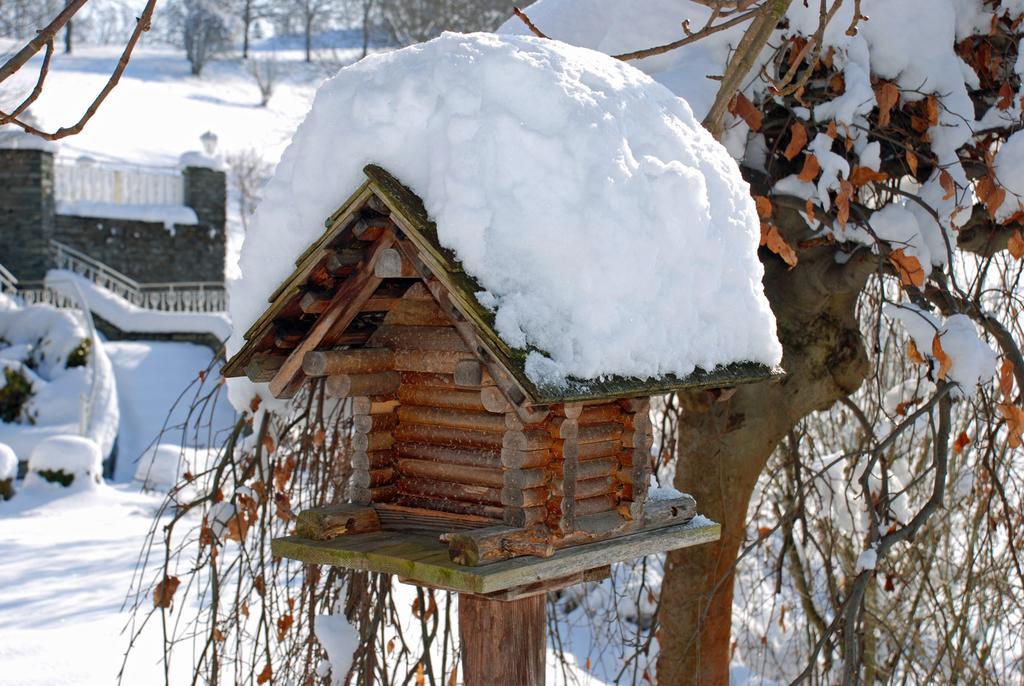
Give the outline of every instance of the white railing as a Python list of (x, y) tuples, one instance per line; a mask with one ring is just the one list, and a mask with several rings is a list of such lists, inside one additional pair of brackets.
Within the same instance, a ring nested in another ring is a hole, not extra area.
[(18, 280), (13, 274), (2, 265), (0, 265), (0, 293), (15, 293), (18, 289)]
[(121, 204), (184, 205), (185, 192), (183, 176), (175, 169), (102, 165), (92, 161), (58, 161), (55, 165), (55, 197), (57, 201), (78, 202), (82, 201)]
[(55, 267), (73, 272), (87, 279), (138, 307), (158, 311), (203, 313), (227, 311), (227, 297), (223, 284), (218, 282), (179, 282), (142, 284), (95, 259), (60, 242), (50, 241)]
[(35, 285), (19, 288), (16, 292), (17, 297), (26, 305), (36, 305), (43, 304), (52, 306), (59, 309), (81, 309), (80, 301), (61, 292), (41, 285)]

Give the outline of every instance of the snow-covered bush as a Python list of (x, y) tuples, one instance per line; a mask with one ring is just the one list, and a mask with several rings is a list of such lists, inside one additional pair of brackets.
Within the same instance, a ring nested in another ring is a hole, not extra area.
[(18, 460), (13, 450), (5, 444), (0, 443), (0, 500), (7, 500), (14, 496), (14, 488), (13, 484), (17, 474)]
[(29, 455), (38, 442), (49, 436), (81, 431), (84, 421), (87, 435), (99, 445), (104, 455), (110, 452), (117, 433), (118, 409), (112, 366), (101, 344), (91, 338), (84, 315), (76, 310), (62, 310), (46, 305), (26, 305), (5, 296), (0, 302), (0, 441), (8, 444), (20, 455)]
[(25, 483), (26, 488), (38, 486), (45, 482), (65, 487), (88, 488), (100, 484), (102, 480), (102, 455), (98, 445), (92, 440), (79, 436), (64, 435), (47, 438), (37, 445), (30, 456)]
[(28, 411), (28, 405), (33, 393), (33, 385), (27, 376), (24, 365), (14, 364), (7, 360), (0, 358), (0, 365), (3, 373), (0, 379), (0, 420), (7, 423), (22, 422), (32, 423), (32, 416)]
[(88, 363), (91, 343), (85, 328), (72, 314), (44, 305), (21, 307), (11, 305), (0, 311), (0, 367), (2, 371), (0, 378), (0, 421), (7, 423), (36, 423), (40, 412), (46, 413), (46, 408), (35, 404), (33, 400), (43, 386)]
[(48, 305), (36, 305), (25, 307), (13, 307), (0, 310), (0, 358), (21, 362), (48, 381), (59, 377), (65, 369), (73, 368), (87, 364), (91, 347), (88, 332), (78, 317), (70, 312), (54, 308)]

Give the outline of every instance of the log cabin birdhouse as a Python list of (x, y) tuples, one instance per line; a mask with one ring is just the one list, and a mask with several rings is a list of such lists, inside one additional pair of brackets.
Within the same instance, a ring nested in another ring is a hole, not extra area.
[[(229, 342), (234, 354), (223, 373), (267, 384), (271, 395), (289, 399), (307, 383), (351, 406), (351, 448), (335, 458), (350, 461), (351, 487), (344, 502), (300, 513), (294, 535), (274, 539), (273, 554), (301, 561), (396, 575), (399, 580), (459, 592), (461, 669), (468, 686), (544, 682), (544, 592), (606, 575), (611, 564), (716, 539), (719, 525), (696, 515), (694, 499), (673, 490), (652, 489), (650, 396), (680, 390), (718, 389), (770, 377), (781, 356), (772, 315), (762, 291), (757, 210), (736, 164), (676, 95), (619, 59), (545, 39), (448, 32), (433, 41), (360, 61), (326, 82), (280, 163), (248, 230), (240, 261), (242, 277), (231, 289), (232, 318), (252, 327)], [(356, 160), (381, 162), (360, 172)]]
[[(649, 498), (652, 435), (648, 401), (651, 395), (686, 389), (716, 389), (771, 377), (772, 371), (761, 364), (739, 363), (685, 377), (570, 379), (561, 384), (539, 385), (525, 371), (526, 351), (512, 347), (496, 333), (493, 313), (478, 303), (479, 284), (442, 245), (420, 199), (383, 168), (366, 166), (366, 181), (326, 222), (326, 232), (299, 257), (293, 274), (271, 295), (269, 308), (246, 334), (244, 347), (227, 363), (223, 374), (267, 383), (276, 398), (291, 398), (304, 383), (323, 382), (328, 397), (350, 400), (353, 419), (350, 460), (353, 474), (349, 502), (299, 515), (298, 539), (324, 541), (384, 531), (434, 539), (446, 548), (451, 565), (475, 567), (523, 556), (548, 559), (559, 549), (665, 530), (677, 533), (697, 512), (690, 496)], [(418, 582), (474, 591), (486, 586), (461, 588), (450, 577), (420, 578), (397, 563), (376, 571), (399, 571)], [(372, 569), (358, 544), (349, 556), (313, 558)], [(673, 546), (672, 536), (654, 537), (647, 548), (628, 548), (629, 557)], [(694, 541), (718, 535), (712, 523)]]

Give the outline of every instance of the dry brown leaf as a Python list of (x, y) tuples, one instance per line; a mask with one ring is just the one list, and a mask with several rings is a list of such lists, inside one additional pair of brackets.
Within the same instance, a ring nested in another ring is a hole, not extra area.
[(1019, 228), (1009, 237), (1007, 248), (1012, 257), (1016, 259), (1024, 258), (1024, 236)]
[(996, 212), (1003, 203), (1006, 196), (1006, 191), (995, 182), (990, 175), (986, 175), (978, 180), (976, 184), (976, 192), (978, 197), (986, 206), (990, 215), (995, 216)]
[(1012, 362), (1009, 358), (1005, 358), (1001, 365), (999, 375), (999, 389), (1004, 401), (1009, 402), (1011, 399), (1011, 395), (1013, 386), (1014, 372), (1014, 366)]
[(761, 241), (761, 245), (766, 247), (772, 252), (778, 255), (791, 269), (796, 266), (798, 259), (794, 250), (785, 240), (781, 235), (775, 226), (768, 224), (762, 224)]
[(729, 105), (729, 112), (735, 116), (739, 116), (747, 123), (751, 130), (756, 132), (760, 129), (762, 121), (762, 114), (743, 93), (737, 93)]
[(944, 191), (943, 200), (948, 200), (954, 197), (956, 193), (956, 185), (951, 175), (944, 169), (940, 171), (939, 178), (940, 185)]
[(808, 221), (815, 222), (815, 207), (814, 203), (811, 198), (807, 198), (805, 205), (805, 214), (807, 215)]
[(845, 90), (845, 80), (841, 73), (836, 73), (829, 79), (829, 88), (837, 94), (842, 94)]
[(925, 361), (925, 357), (918, 348), (918, 344), (914, 343), (912, 338), (906, 342), (906, 355), (914, 365), (924, 365)]
[(768, 197), (761, 195), (755, 195), (754, 198), (758, 215), (761, 220), (770, 219), (772, 213), (772, 203)]
[(285, 614), (277, 621), (278, 637), (278, 642), (283, 641), (288, 631), (294, 623), (294, 617), (290, 614)]
[(269, 682), (272, 678), (273, 674), (271, 664), (268, 662), (260, 673), (257, 678), (257, 684), (263, 684)]
[(284, 491), (287, 484), (290, 480), (293, 474), (296, 463), (294, 456), (289, 456), (284, 462), (275, 466), (274, 471), (274, 477), (275, 487), (277, 491)]
[(925, 278), (925, 274), (919, 260), (915, 256), (906, 255), (903, 248), (899, 248), (890, 252), (889, 259), (896, 269), (903, 286), (914, 286), (920, 289), (924, 286)]
[(788, 65), (791, 67), (801, 58), (804, 48), (807, 44), (807, 40), (799, 36), (795, 36), (790, 39), (791, 46), (787, 58)]
[(895, 409), (895, 413), (899, 416), (906, 416), (908, 409), (915, 406), (920, 402), (920, 398), (915, 397), (898, 403)]
[(807, 153), (805, 159), (803, 167), (799, 175), (799, 180), (807, 182), (811, 182), (816, 178), (820, 171), (820, 164), (815, 155), (811, 153)]
[(856, 166), (852, 171), (850, 177), (850, 181), (855, 188), (859, 188), (871, 182), (883, 182), (888, 179), (888, 175), (883, 172), (874, 170), (865, 166)]
[(313, 445), (318, 446), (322, 446), (325, 441), (325, 432), (322, 428), (318, 428), (314, 434), (312, 439)]
[(424, 666), (422, 662), (417, 664), (415, 682), (416, 686), (425, 686), (425, 670)]
[(970, 445), (971, 441), (970, 437), (965, 432), (961, 432), (957, 438), (954, 444), (954, 450), (955, 454), (961, 454), (964, 448)]
[(826, 135), (834, 140), (836, 139), (837, 135), (837, 128), (836, 123), (833, 119), (829, 124), (826, 131)]
[(157, 584), (154, 590), (153, 597), (153, 603), (155, 608), (171, 608), (173, 597), (180, 584), (180, 579), (173, 576), (165, 576), (163, 580)]
[(916, 177), (918, 173), (918, 159), (916, 153), (911, 150), (907, 150), (905, 154), (906, 161), (910, 170), (912, 175)]
[(937, 99), (934, 95), (930, 95), (926, 100), (925, 106), (927, 119), (929, 127), (937, 126), (939, 122), (939, 107)]
[(853, 184), (846, 180), (842, 180), (836, 198), (835, 202), (837, 210), (837, 221), (841, 227), (845, 227), (849, 219), (850, 209), (850, 204), (854, 191)]
[(941, 380), (945, 379), (952, 366), (952, 360), (945, 352), (942, 347), (939, 335), (934, 335), (932, 343), (932, 355), (939, 363), (939, 369), (937, 373), (937, 378)]
[(226, 638), (224, 634), (219, 628), (215, 627), (212, 633), (213, 637), (216, 642), (224, 642)]
[(275, 516), (287, 523), (288, 522), (296, 518), (296, 516), (290, 507), (290, 499), (285, 493), (278, 493), (274, 495), (275, 507)]
[(1012, 106), (1014, 98), (1014, 92), (1009, 82), (1004, 80), (999, 90), (999, 94), (1000, 98), (996, 106), (1003, 111), (1007, 110)]
[(787, 160), (793, 160), (804, 148), (808, 142), (809, 138), (805, 127), (800, 121), (794, 121), (790, 128), (791, 139), (785, 149), (784, 154)]
[(254, 588), (262, 598), (265, 594), (266, 587), (264, 577), (261, 575), (259, 575), (254, 578)]
[(391, 655), (395, 649), (395, 645), (397, 637), (392, 637), (386, 645), (386, 654)]
[(447, 681), (447, 686), (456, 686), (457, 682), (457, 676), (458, 672), (457, 668), (453, 668)]
[(249, 527), (249, 522), (245, 517), (243, 512), (238, 512), (225, 523), (226, 539), (240, 542), (244, 539)]
[(269, 455), (274, 451), (275, 447), (275, 443), (272, 437), (268, 434), (263, 436), (262, 445), (265, 452)]
[(878, 103), (879, 111), (879, 115), (878, 124), (879, 128), (885, 128), (890, 124), (891, 118), (891, 112), (893, 108), (899, 101), (899, 90), (895, 83), (889, 82), (882, 82), (880, 86), (876, 88), (876, 99)]
[(1009, 438), (1008, 442), (1009, 448), (1016, 448), (1021, 447), (1024, 436), (1024, 408), (1007, 403), (998, 404), (998, 410), (1006, 420)]

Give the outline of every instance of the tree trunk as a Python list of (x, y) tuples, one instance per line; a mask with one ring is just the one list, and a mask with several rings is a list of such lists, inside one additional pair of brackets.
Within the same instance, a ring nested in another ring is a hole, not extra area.
[(305, 60), (307, 63), (311, 63), (312, 35), (312, 30), (313, 20), (312, 16), (307, 15), (305, 22), (304, 41), (305, 39)]
[(243, 12), (243, 59), (247, 59), (249, 55), (250, 31), (252, 21), (251, 8), (251, 1), (247, 0)]
[(364, 0), (363, 7), (362, 30), (362, 55), (363, 59), (367, 56), (368, 52), (370, 29), (370, 15), (372, 7), (372, 2)]
[[(658, 684), (717, 686), (727, 684), (731, 653), (732, 568), (744, 540), (747, 509), (754, 486), (776, 446), (802, 417), (816, 410), (823, 410), (858, 388), (869, 371), (855, 315), (857, 296), (876, 265), (870, 257), (857, 258), (845, 265), (835, 264), (833, 249), (824, 246), (800, 252), (798, 265), (789, 271), (779, 259), (762, 249), (761, 257), (765, 265), (765, 290), (777, 319), (787, 377), (781, 382), (743, 386), (726, 402), (708, 404), (705, 393), (682, 399), (684, 409), (679, 424), (676, 487), (695, 496), (699, 511), (722, 524), (721, 540), (668, 554), (662, 593)], [(774, 219), (787, 240), (794, 245), (809, 233), (794, 211), (777, 209)]]

